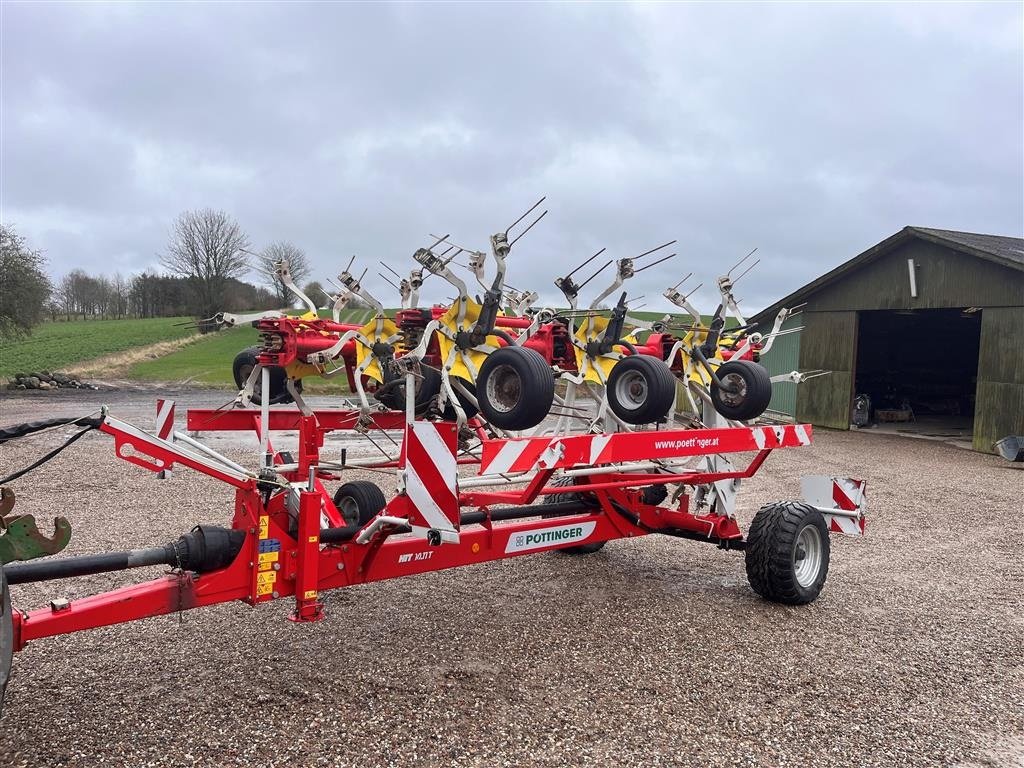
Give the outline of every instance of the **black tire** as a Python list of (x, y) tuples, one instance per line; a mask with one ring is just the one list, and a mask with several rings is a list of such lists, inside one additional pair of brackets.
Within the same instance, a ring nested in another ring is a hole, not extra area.
[[(421, 364), (416, 372), (418, 377), (415, 389), (415, 407), (417, 415), (422, 415), (441, 389), (441, 376), (437, 370)], [(385, 392), (378, 392), (375, 396), (378, 401), (390, 410), (404, 411), (406, 407), (404, 377), (389, 385)]]
[(646, 486), (642, 489), (641, 500), (643, 503), (651, 506), (658, 506), (668, 498), (668, 487), (664, 484)]
[[(465, 414), (467, 419), (472, 418), (479, 412), (477, 407), (455, 386), (455, 381), (460, 384), (475, 397), (477, 397), (476, 390), (473, 384), (468, 380), (458, 377), (452, 377), (452, 387), (458, 402)], [(443, 410), (442, 415), (443, 419), (450, 421), (456, 421), (457, 415), (451, 403), (447, 402)]]
[[(254, 346), (243, 350), (235, 356), (232, 366), (232, 371), (235, 382), (239, 390), (243, 388), (249, 376), (256, 365), (260, 347)], [(277, 367), (270, 367), (270, 404), (284, 404), (292, 402), (293, 398), (287, 390), (286, 385), (287, 376), (283, 368)], [(257, 380), (251, 400), (253, 404), (260, 405), (262, 401), (261, 381)], [(302, 381), (298, 379), (295, 383), (295, 389), (301, 393), (302, 387)]]
[(0, 566), (0, 714), (2, 714), (4, 695), (13, 662), (13, 618), (9, 591), (6, 578)]
[[(561, 554), (575, 555), (592, 554), (603, 548), (607, 542), (601, 541), (591, 543), (562, 548), (555, 551)], [(537, 506), (541, 509), (547, 503), (556, 503), (586, 499), (589, 494), (577, 492), (567, 492), (545, 496), (546, 502)], [(572, 477), (560, 476), (550, 483), (550, 486), (572, 488), (576, 485)], [(540, 513), (542, 519), (558, 517), (559, 515), (547, 515)]]
[(824, 586), (829, 567), (830, 545), (827, 526), (821, 513), (809, 505), (799, 502), (776, 502), (762, 507), (755, 516), (748, 533), (745, 562), (748, 580), (753, 590), (767, 600), (790, 605), (800, 605), (809, 603), (816, 599)]
[(772, 386), (770, 375), (764, 367), (757, 363), (745, 360), (734, 360), (723, 363), (717, 370), (717, 376), (724, 383), (736, 388), (735, 392), (725, 392), (712, 380), (710, 395), (716, 411), (723, 416), (732, 420), (745, 421), (753, 419), (761, 415), (769, 405), (772, 395)]
[(381, 489), (372, 482), (364, 481), (352, 481), (342, 485), (335, 493), (333, 499), (335, 505), (342, 517), (346, 526), (364, 526), (378, 514), (386, 505), (386, 500)]
[(612, 368), (606, 387), (608, 402), (613, 412), (626, 423), (636, 425), (652, 423), (665, 418), (675, 401), (676, 391), (676, 380), (668, 366), (660, 359), (646, 355), (630, 355), (620, 359)]
[(543, 356), (533, 349), (517, 346), (505, 346), (491, 353), (481, 366), (477, 380), (476, 390), (481, 412), (493, 426), (503, 429), (516, 430), (529, 429), (541, 423), (550, 411), (554, 399), (555, 383), (553, 371)]

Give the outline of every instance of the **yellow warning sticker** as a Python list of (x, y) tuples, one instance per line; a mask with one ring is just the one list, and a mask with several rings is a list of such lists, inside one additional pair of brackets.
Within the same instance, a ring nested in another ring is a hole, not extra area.
[(308, 600), (312, 600), (317, 598), (317, 590), (309, 590), (304, 593), (304, 599)]
[(261, 572), (257, 574), (257, 585), (268, 584), (272, 585), (276, 580), (278, 574), (274, 571), (267, 572)]
[(259, 538), (264, 539), (268, 538), (269, 534), (269, 517), (264, 515), (259, 517)]
[(276, 551), (272, 552), (267, 552), (261, 553), (258, 557), (260, 565), (273, 563), (279, 561), (279, 552)]
[(256, 595), (259, 596), (270, 594), (273, 592), (273, 584), (258, 584), (257, 586)]

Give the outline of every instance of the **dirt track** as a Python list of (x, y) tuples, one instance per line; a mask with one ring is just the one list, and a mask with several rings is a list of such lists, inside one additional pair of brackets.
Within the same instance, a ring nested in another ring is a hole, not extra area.
[[(870, 516), (866, 539), (833, 539), (833, 561), (824, 594), (811, 606), (787, 609), (759, 600), (746, 586), (742, 556), (695, 543), (657, 537), (614, 543), (587, 558), (546, 554), (340, 591), (326, 596), (328, 619), (312, 626), (288, 623), (286, 601), (256, 610), (234, 604), (35, 642), (17, 657), (0, 730), (0, 766), (195, 765), (497, 766), (502, 765), (1021, 766), (1024, 762), (1024, 567), (1021, 563), (1024, 473), (998, 459), (923, 440), (821, 431), (810, 449), (778, 451), (740, 494), (742, 523), (765, 501), (796, 497), (801, 473), (848, 473), (869, 478)], [(109, 438), (94, 433), (15, 486), (20, 512), (67, 514), (76, 530), (69, 554), (163, 543), (199, 522), (226, 522), (231, 498), (226, 488), (181, 470), (166, 483), (114, 458)], [(15, 604), (28, 609), (57, 596), (77, 597), (127, 581), (123, 574), (12, 588)], [(0, 424), (92, 409), (78, 399), (40, 396), (0, 399)], [(115, 405), (115, 413), (149, 427), (152, 394), (90, 393)], [(18, 469), (53, 444), (43, 437), (0, 446), (0, 468)], [(216, 406), (230, 396), (203, 392), (180, 399)], [(251, 462), (250, 452), (235, 442), (235, 457)]]

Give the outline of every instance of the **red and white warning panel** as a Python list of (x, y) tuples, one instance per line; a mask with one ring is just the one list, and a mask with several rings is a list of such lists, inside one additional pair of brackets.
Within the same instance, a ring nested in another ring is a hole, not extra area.
[(856, 536), (863, 535), (865, 530), (866, 480), (822, 475), (813, 475), (801, 477), (801, 491), (804, 499), (823, 514), (832, 532)]
[(408, 517), (413, 533), (425, 536), (431, 532), (445, 542), (457, 543), (460, 514), (456, 452), (457, 448), (457, 426), (450, 422), (436, 422), (416, 421), (408, 424), (404, 446), (405, 464), (402, 472), (405, 496), (408, 502)]

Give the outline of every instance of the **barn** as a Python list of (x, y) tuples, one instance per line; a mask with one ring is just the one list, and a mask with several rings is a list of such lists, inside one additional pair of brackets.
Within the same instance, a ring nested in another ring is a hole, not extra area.
[(962, 431), (977, 451), (991, 452), (995, 441), (1009, 434), (1024, 434), (1024, 239), (908, 226), (750, 318), (762, 328), (769, 328), (780, 308), (804, 305), (802, 313), (787, 320), (782, 329), (794, 331), (776, 338), (774, 347), (763, 361), (773, 375), (797, 370), (830, 372), (798, 384), (776, 384), (770, 409), (808, 423), (837, 429), (849, 429), (854, 398), (866, 394), (872, 402), (875, 421), (901, 421), (900, 430)]

